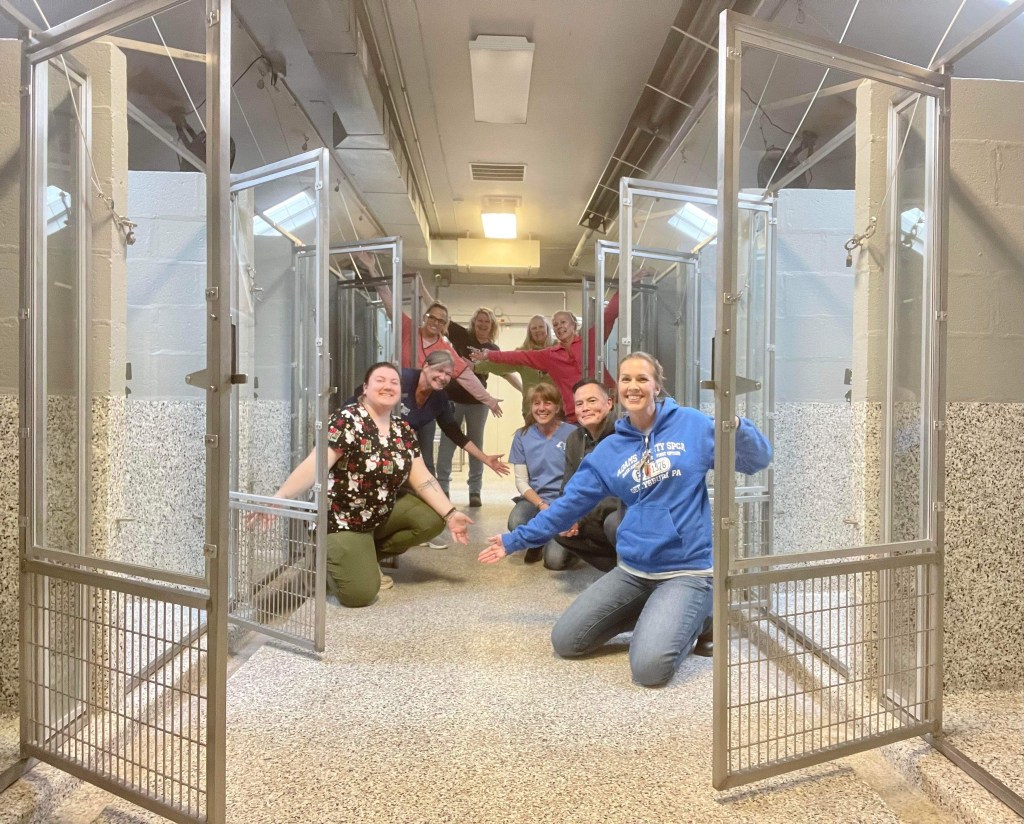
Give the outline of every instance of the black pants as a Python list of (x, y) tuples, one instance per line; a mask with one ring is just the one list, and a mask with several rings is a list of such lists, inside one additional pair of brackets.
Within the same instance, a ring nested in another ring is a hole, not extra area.
[(617, 558), (615, 547), (615, 536), (620, 520), (620, 511), (615, 509), (602, 518), (589, 515), (580, 521), (578, 535), (569, 537), (557, 536), (556, 541), (583, 561), (605, 573), (616, 566)]

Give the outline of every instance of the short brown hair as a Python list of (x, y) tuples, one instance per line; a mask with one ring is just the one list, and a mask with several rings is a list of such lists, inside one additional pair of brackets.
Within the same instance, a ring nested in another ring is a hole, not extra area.
[(524, 417), (524, 425), (520, 431), (524, 433), (535, 423), (532, 412), (532, 404), (538, 397), (556, 404), (557, 408), (556, 414), (559, 418), (564, 419), (564, 408), (561, 395), (557, 388), (552, 384), (546, 381), (542, 381), (535, 385), (527, 394), (528, 410)]

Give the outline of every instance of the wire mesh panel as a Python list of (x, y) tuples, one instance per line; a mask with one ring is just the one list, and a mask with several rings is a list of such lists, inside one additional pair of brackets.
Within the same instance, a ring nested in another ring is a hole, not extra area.
[(205, 821), (207, 806), (207, 598), (185, 591), (39, 562), (29, 562), (26, 577), (26, 665), (23, 697), (29, 709), (25, 743), (27, 753), (101, 786), (176, 821)]
[(230, 497), (232, 558), (230, 569), (232, 598), (230, 621), (310, 649), (323, 650), (323, 639), (319, 637), (316, 610), (317, 541), (313, 529), (317, 519), (316, 505), (312, 503), (265, 498), (233, 492)]
[(938, 642), (939, 624), (929, 607), (935, 589), (937, 558), (929, 554), (891, 554), (884, 557), (793, 569), (730, 575), (727, 587), (731, 635), (727, 648), (727, 767), (730, 777), (722, 786), (744, 783), (935, 729), (925, 686), (929, 673), (929, 652)]

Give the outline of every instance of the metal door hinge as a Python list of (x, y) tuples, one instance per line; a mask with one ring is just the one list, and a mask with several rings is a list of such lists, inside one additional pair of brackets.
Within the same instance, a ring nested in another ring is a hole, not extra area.
[(19, 436), (23, 439), (28, 439), (30, 436), (30, 428), (24, 427), (19, 429)]
[(207, 383), (207, 370), (204, 369), (185, 375), (185, 383), (196, 388), (200, 388)]
[(945, 422), (941, 420), (937, 420), (933, 422), (933, 429), (937, 431), (941, 431), (945, 429)]
[(940, 501), (935, 501), (932, 505), (932, 510), (935, 512), (944, 512), (945, 507), (944, 502)]
[(205, 289), (205, 296), (208, 301), (216, 301), (219, 297), (219, 287), (210, 287)]
[(28, 320), (30, 316), (30, 310), (26, 308), (19, 310), (19, 320)]
[(778, 223), (778, 218), (776, 217), (770, 217), (768, 220), (769, 225), (777, 225)]
[(27, 85), (19, 86), (19, 95), (22, 97), (30, 97), (32, 93), (31, 86)]
[(741, 297), (741, 293), (725, 293), (723, 296), (723, 303), (728, 304), (734, 304), (739, 302)]
[(736, 519), (729, 517), (723, 517), (721, 520), (721, 525), (722, 529), (726, 530), (730, 530), (736, 528)]
[(322, 489), (322, 485), (319, 483), (315, 483), (313, 486), (313, 491), (315, 495), (319, 495), (320, 494)]
[(204, 436), (204, 443), (208, 446), (212, 448), (217, 448), (219, 445), (219, 439), (217, 435), (209, 434)]
[(742, 55), (741, 49), (734, 47), (728, 49), (726, 53), (728, 58), (735, 60), (740, 58)]
[(322, 190), (324, 185), (323, 181), (317, 181), (315, 185), (315, 190), (318, 191)]
[(216, 544), (204, 544), (204, 555), (209, 558), (214, 559), (217, 557), (218, 552), (218, 548)]
[(947, 312), (940, 310), (935, 312), (935, 320), (938, 322), (946, 322), (948, 317)]
[(212, 27), (218, 24), (220, 20), (220, 15), (219, 10), (215, 9), (209, 12), (207, 16), (207, 23), (208, 27)]
[(735, 420), (726, 419), (721, 422), (723, 432), (728, 432), (736, 430)]

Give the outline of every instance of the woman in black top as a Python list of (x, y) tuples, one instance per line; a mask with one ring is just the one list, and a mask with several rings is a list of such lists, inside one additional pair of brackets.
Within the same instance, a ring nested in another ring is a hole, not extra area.
[[(485, 307), (479, 307), (474, 313), (467, 328), (453, 321), (449, 322), (448, 337), (458, 354), (468, 360), (471, 350), (483, 349), (498, 352), (499, 348), (494, 342), (500, 329), (493, 311)], [(464, 426), (467, 438), (478, 445), (482, 445), (487, 416), (487, 408), (460, 385), (452, 381), (447, 387), (446, 391), (454, 406), (453, 413), (458, 426)], [(445, 495), (449, 494), (453, 454), (457, 444), (443, 434), (438, 449), (436, 468), (437, 478)], [(481, 462), (471, 455), (469, 459), (468, 487), (470, 507), (480, 507), (481, 497), (483, 471)], [(504, 378), (521, 391), (522, 385), (517, 376), (513, 374)], [(477, 375), (486, 387), (487, 375)]]

